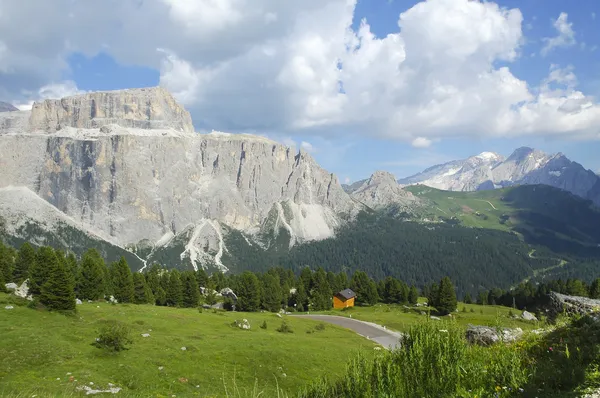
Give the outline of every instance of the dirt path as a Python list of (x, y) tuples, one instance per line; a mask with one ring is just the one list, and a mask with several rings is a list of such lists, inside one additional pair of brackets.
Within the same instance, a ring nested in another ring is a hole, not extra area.
[(498, 210), (497, 209), (490, 201), (484, 200), (479, 200), (482, 201), (487, 202), (494, 210)]
[(328, 315), (294, 315), (298, 317), (327, 322), (333, 324), (349, 329), (364, 337), (377, 343), (388, 349), (393, 348), (400, 345), (401, 333), (388, 330), (384, 327), (376, 324), (345, 317)]

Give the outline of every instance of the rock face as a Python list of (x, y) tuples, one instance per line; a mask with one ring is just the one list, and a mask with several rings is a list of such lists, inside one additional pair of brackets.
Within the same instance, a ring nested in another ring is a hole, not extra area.
[(162, 88), (103, 93), (94, 93), (36, 104), (25, 124), (0, 131), (0, 189), (4, 188), (1, 200), (18, 203), (24, 191), (40, 197), (71, 222), (122, 247), (144, 243), (151, 249), (179, 240), (184, 247), (181, 257), (196, 267), (203, 266), (209, 259), (225, 270), (220, 258), (228, 251), (223, 237), (231, 230), (242, 231), (248, 242), (265, 231), (288, 231), (291, 245), (332, 236), (344, 217), (355, 212), (360, 208), (342, 189), (336, 176), (323, 170), (309, 154), (258, 136), (213, 133), (204, 135), (193, 133), (189, 114)]
[(569, 314), (575, 314), (584, 315), (594, 313), (598, 313), (600, 310), (600, 300), (587, 298), (586, 297), (572, 296), (552, 292), (549, 294), (551, 315), (555, 316), (565, 312)]
[(568, 191), (583, 198), (592, 200), (595, 204), (600, 205), (600, 178), (593, 171), (584, 169), (580, 164), (571, 161), (562, 154), (549, 155), (531, 148), (523, 147), (514, 151), (510, 158), (504, 159), (499, 155), (491, 153), (484, 153), (468, 159), (450, 162), (445, 164), (434, 166), (414, 176), (399, 180), (400, 184), (407, 185), (420, 184), (439, 189), (455, 191), (469, 191), (482, 190), (506, 187), (521, 184), (541, 184), (548, 185)]
[(18, 108), (14, 107), (12, 104), (0, 101), (0, 112), (9, 112), (18, 111)]
[(363, 180), (361, 184), (353, 184), (353, 186), (359, 185), (355, 189), (351, 188), (346, 188), (350, 193), (351, 197), (361, 203), (373, 209), (380, 209), (392, 206), (405, 210), (413, 208), (419, 203), (419, 199), (409, 192), (403, 190), (396, 180), (394, 176), (390, 173), (382, 171), (377, 171), (368, 180)]
[(190, 133), (194, 131), (190, 114), (178, 104), (169, 92), (161, 88), (146, 88), (121, 91), (97, 92), (74, 96), (56, 100), (47, 100), (33, 105), (29, 122), (29, 131), (36, 131), (55, 132), (66, 127), (92, 129), (113, 124), (128, 128), (155, 129), (173, 129)]

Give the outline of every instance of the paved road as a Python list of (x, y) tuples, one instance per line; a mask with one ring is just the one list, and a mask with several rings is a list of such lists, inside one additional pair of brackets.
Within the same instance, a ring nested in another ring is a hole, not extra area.
[(374, 341), (386, 348), (393, 348), (400, 345), (400, 340), (402, 336), (400, 333), (387, 330), (382, 326), (376, 324), (345, 317), (326, 315), (295, 315), (295, 317), (307, 318), (309, 319), (322, 321), (337, 325), (351, 330), (362, 336)]

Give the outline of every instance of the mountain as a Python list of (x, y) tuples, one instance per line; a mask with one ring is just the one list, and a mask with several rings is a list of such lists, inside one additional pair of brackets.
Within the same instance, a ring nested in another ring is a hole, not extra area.
[(472, 191), (493, 189), (523, 184), (544, 184), (565, 190), (583, 198), (592, 200), (596, 205), (600, 205), (600, 178), (590, 170), (586, 170), (579, 164), (570, 160), (561, 153), (550, 155), (531, 148), (523, 147), (516, 150), (506, 159), (496, 154), (487, 152), (464, 160), (455, 161), (435, 166), (413, 176), (399, 180), (400, 185), (411, 185), (420, 184), (443, 190), (456, 191)]
[(370, 178), (344, 187), (345, 191), (355, 200), (372, 209), (379, 210), (392, 207), (400, 211), (410, 211), (419, 205), (419, 199), (409, 192), (402, 189), (392, 174), (384, 171), (376, 171)]
[(18, 108), (14, 107), (12, 104), (0, 101), (0, 112), (9, 112), (18, 111)]
[(333, 236), (337, 227), (357, 213), (361, 207), (344, 192), (336, 176), (323, 170), (307, 152), (298, 151), (262, 137), (221, 133), (195, 134), (189, 113), (163, 88), (149, 88), (87, 94), (35, 103), (31, 111), (11, 112), (0, 116), (0, 188), (24, 187), (85, 229), (94, 231), (120, 247), (148, 255), (179, 242), (185, 243), (176, 255), (171, 251), (171, 259), (198, 267), (211, 264), (222, 270), (228, 269), (221, 259), (227, 251), (224, 237), (229, 230), (239, 231), (248, 242), (265, 246), (284, 229), (288, 234), (288, 246)]

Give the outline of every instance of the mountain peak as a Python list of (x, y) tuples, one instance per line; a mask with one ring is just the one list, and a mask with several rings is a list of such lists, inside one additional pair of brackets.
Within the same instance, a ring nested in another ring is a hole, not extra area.
[(536, 150), (530, 147), (524, 147), (526, 146), (515, 149), (513, 152), (509, 157), (508, 159), (511, 160), (522, 160), (524, 159), (531, 154), (535, 152), (536, 152)]
[(17, 111), (20, 110), (11, 104), (6, 102), (1, 102), (0, 100), (0, 112), (10, 112)]
[(159, 87), (87, 93), (58, 99), (50, 99), (33, 105), (29, 121), (29, 130), (53, 133), (66, 127), (92, 129), (112, 124), (127, 128), (150, 129), (172, 129), (185, 132), (194, 132), (190, 114), (184, 109), (166, 89)]
[(396, 185), (397, 183), (396, 179), (395, 179), (394, 175), (386, 171), (383, 171), (379, 170), (374, 172), (366, 182), (367, 186), (368, 185), (383, 183), (390, 183)]
[(500, 155), (494, 152), (483, 152), (478, 155), (475, 156), (475, 158), (478, 158), (482, 160), (489, 161), (499, 161), (503, 159), (504, 158)]

